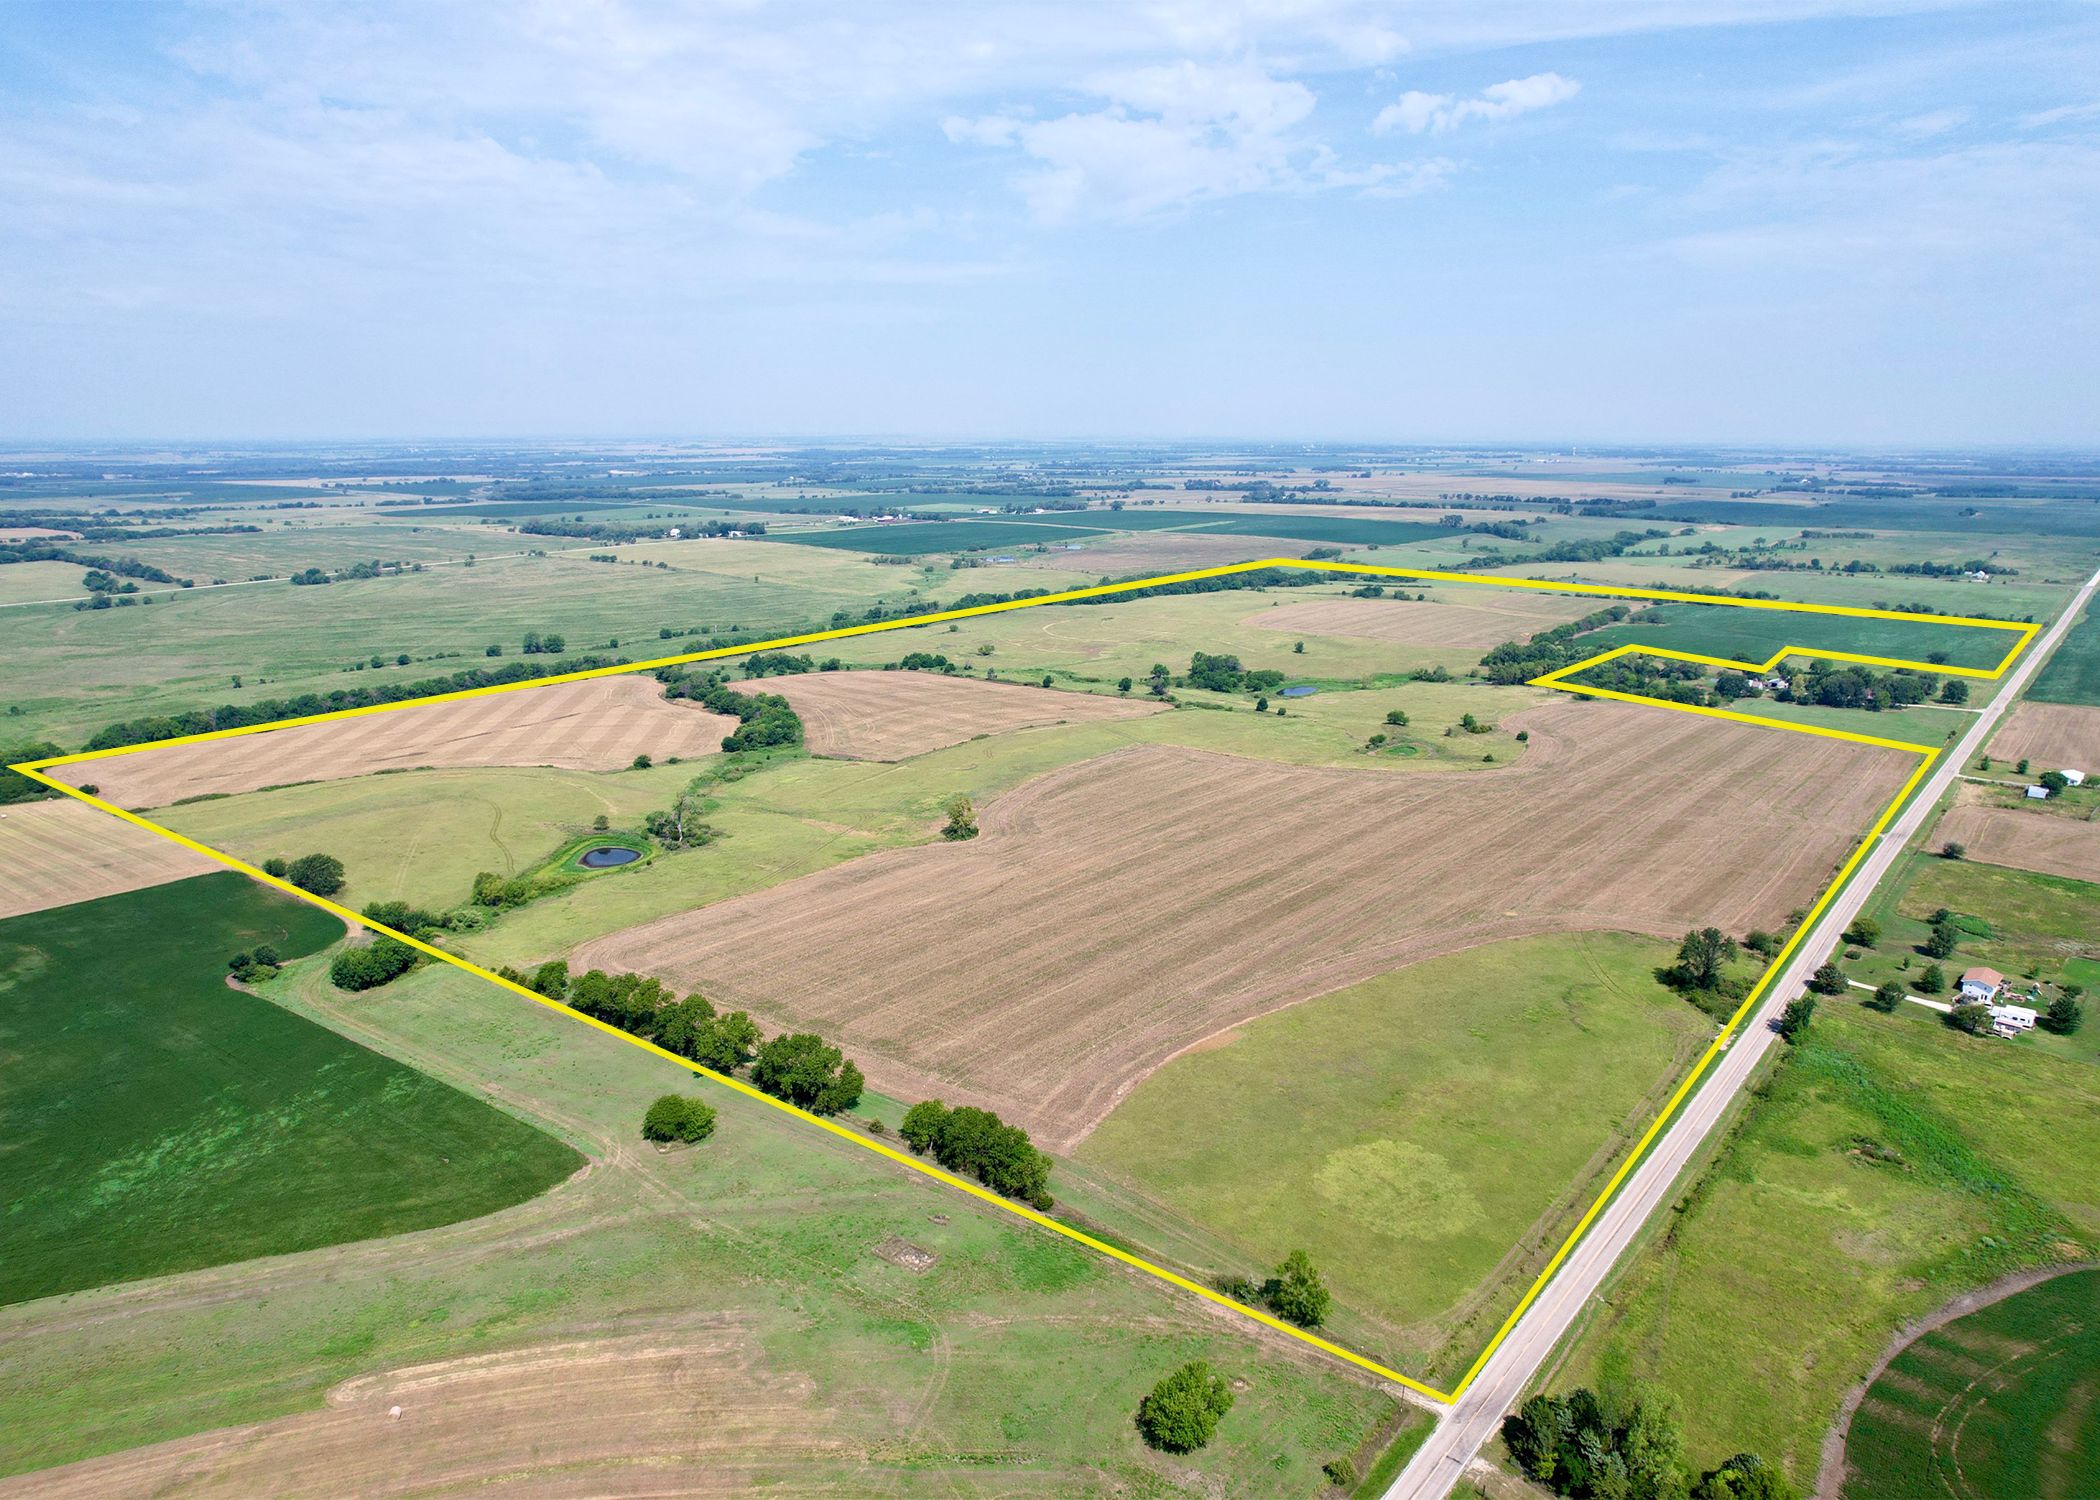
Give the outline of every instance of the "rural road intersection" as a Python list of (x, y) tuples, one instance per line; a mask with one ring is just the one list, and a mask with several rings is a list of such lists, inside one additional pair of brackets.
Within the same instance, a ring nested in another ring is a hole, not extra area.
[(1953, 751), (1944, 755), (1906, 809), (1895, 819), (1773, 983), (1758, 1011), (1749, 1017), (1691, 1098), (1457, 1402), (1441, 1416), (1430, 1436), (1385, 1494), (1387, 1500), (1439, 1500), (1448, 1494), (1568, 1331), (1652, 1214), (1672, 1200), (1677, 1181), (1777, 1038), (1770, 1024), (1787, 1002), (1803, 992), (1807, 978), (1829, 953), (1964, 767), (1980, 752), (1999, 722), (2090, 601), (2100, 580), (2096, 571), (2037, 644), (2023, 656)]

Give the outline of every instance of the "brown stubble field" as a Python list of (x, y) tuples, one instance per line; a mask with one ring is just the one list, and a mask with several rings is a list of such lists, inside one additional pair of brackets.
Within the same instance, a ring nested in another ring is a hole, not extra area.
[(1990, 805), (1975, 785), (1964, 785), (1954, 807), (1945, 814), (1933, 836), (1935, 843), (1955, 842), (1964, 845), (1968, 858), (1993, 865), (2086, 881), (2100, 880), (2100, 822), (2036, 809)]
[(1907, 755), (1638, 707), (1567, 700), (1512, 717), (1532, 738), (1523, 764), (1453, 783), (1290, 766), (1163, 746), (1137, 746), (1041, 776), (988, 807), (978, 840), (883, 852), (736, 900), (657, 920), (580, 946), (571, 966), (641, 971), (752, 1012), (771, 1027), (810, 1027), (845, 1043), (883, 1093), (985, 1104), (1026, 1126), (1051, 1150), (1070, 1150), (1144, 1076), (1181, 1050), (1237, 1023), (1446, 951), (1551, 930), (1618, 929), (1669, 937), (1697, 925), (1773, 927), (1810, 900), (1911, 766)]
[(1992, 757), (2010, 762), (2028, 759), (2035, 773), (2049, 769), (2076, 769), (2100, 777), (2100, 708), (2028, 701), (2016, 706), (1990, 744)]
[(12, 804), (0, 809), (0, 919), (107, 896), (221, 869), (206, 857), (72, 799)]
[(719, 753), (722, 739), (738, 722), (683, 700), (667, 700), (655, 679), (637, 674), (525, 688), (448, 702), (399, 708), (341, 720), (193, 744), (143, 748), (128, 754), (61, 768), (52, 773), (76, 786), (95, 785), (104, 799), (136, 811), (206, 794), (232, 794), (299, 782), (348, 778), (387, 769), (546, 766), (576, 770), (615, 770), (629, 765), (637, 756), (696, 758)]
[(1298, 635), (1339, 636), (1414, 645), (1490, 648), (1577, 618), (1601, 606), (1595, 598), (1533, 593), (1509, 589), (1460, 591), (1439, 595), (1434, 602), (1370, 599), (1330, 599), (1284, 604), (1250, 613), (1241, 623)]
[(0, 1497), (152, 1497), (173, 1493), (404, 1496), (477, 1489), (550, 1496), (738, 1495), (772, 1475), (845, 1455), (845, 1440), (829, 1434), (811, 1382), (767, 1369), (754, 1333), (734, 1317), (700, 1315), (645, 1333), (525, 1347), (355, 1378), (328, 1391), (325, 1408), (144, 1447), (0, 1482)]
[(1062, 724), (1144, 717), (1162, 710), (1166, 705), (913, 671), (845, 671), (758, 679), (730, 685), (738, 691), (775, 693), (786, 698), (804, 723), (807, 748), (815, 755), (892, 763), (981, 736)]

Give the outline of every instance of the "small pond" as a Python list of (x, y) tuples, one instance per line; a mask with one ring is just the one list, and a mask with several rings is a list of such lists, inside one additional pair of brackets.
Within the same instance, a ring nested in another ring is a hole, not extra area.
[(583, 869), (603, 869), (626, 865), (642, 858), (641, 851), (631, 848), (616, 846), (606, 846), (585, 850), (576, 862)]

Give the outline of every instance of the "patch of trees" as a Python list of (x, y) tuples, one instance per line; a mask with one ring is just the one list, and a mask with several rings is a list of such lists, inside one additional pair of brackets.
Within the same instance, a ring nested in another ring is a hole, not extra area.
[(65, 753), (61, 747), (49, 741), (23, 742), (0, 751), (0, 805), (10, 804), (42, 799), (60, 795), (44, 785), (8, 768), (13, 764), (52, 758)]
[(1482, 553), (1476, 559), (1476, 566), (1495, 566), (1521, 562), (1595, 562), (1617, 557), (1648, 540), (1668, 537), (1671, 533), (1664, 529), (1650, 528), (1640, 532), (1621, 530), (1609, 538), (1594, 538), (1557, 542), (1522, 556), (1507, 556), (1498, 552)]
[(521, 648), (524, 655), (563, 654), (566, 648), (565, 637), (558, 633), (542, 633), (528, 630), (523, 637)]
[[(746, 674), (754, 679), (773, 675), (788, 675), (805, 674), (818, 670), (818, 663), (807, 654), (796, 655), (781, 651), (759, 652), (747, 658), (743, 664)], [(840, 664), (834, 658), (827, 669), (836, 670)]]
[(1286, 678), (1282, 672), (1271, 669), (1246, 670), (1236, 656), (1195, 652), (1192, 657), (1190, 668), (1183, 681), (1187, 687), (1223, 693), (1244, 692), (1258, 694), (1269, 692), (1281, 687)]
[(1191, 1361), (1157, 1383), (1139, 1404), (1136, 1421), (1142, 1438), (1152, 1448), (1173, 1453), (1189, 1453), (1209, 1443), (1221, 1418), (1231, 1409), (1235, 1397), (1226, 1382), (1204, 1361)]
[(1934, 674), (1901, 669), (1886, 674), (1859, 665), (1847, 665), (1818, 660), (1810, 663), (1807, 670), (1793, 678), (1786, 689), (1774, 692), (1779, 701), (1800, 701), (1828, 707), (1852, 708), (1874, 711), (1925, 703), (1940, 689), (1940, 679)]
[(667, 1093), (657, 1099), (645, 1113), (641, 1131), (645, 1139), (662, 1143), (696, 1143), (713, 1134), (717, 1111), (698, 1098)]
[(723, 739), (722, 749), (731, 753), (783, 745), (801, 745), (805, 729), (788, 700), (776, 694), (732, 692), (719, 669), (702, 673), (674, 667), (659, 670), (656, 675), (665, 686), (666, 697), (698, 701), (711, 711), (739, 718), (741, 726)]
[(588, 522), (535, 517), (520, 521), (515, 529), (524, 534), (558, 536), (614, 543), (667, 539), (672, 530), (678, 530), (682, 537), (724, 537), (734, 533), (750, 536), (764, 535), (767, 523), (757, 520), (681, 520), (674, 524), (648, 525), (624, 522)]
[(351, 564), (332, 573), (318, 567), (310, 567), (297, 571), (290, 576), (290, 583), (299, 586), (325, 585), (333, 582), (366, 580), (403, 572), (408, 565), (398, 561), (389, 563), (374, 559)]
[(679, 793), (669, 809), (654, 811), (646, 815), (645, 826), (650, 835), (665, 849), (672, 850), (703, 846), (716, 838), (718, 831), (699, 817), (700, 805), (694, 800), (689, 789)]
[(909, 671), (936, 671), (951, 674), (957, 670), (957, 665), (943, 654), (914, 651), (906, 654), (899, 662), (889, 664), (888, 669), (899, 669)]
[(272, 870), (266, 865), (266, 873), (277, 874), (299, 888), (319, 896), (332, 896), (342, 889), (346, 876), (345, 867), (339, 859), (324, 853), (312, 853), (287, 862), (277, 861), (270, 862), (283, 865), (281, 870)]
[(858, 1104), (865, 1083), (860, 1069), (837, 1048), (811, 1032), (778, 1036), (758, 1046), (751, 1065), (751, 1081), (765, 1092), (817, 1115), (833, 1115)]
[(916, 1155), (930, 1155), (944, 1168), (959, 1175), (972, 1175), (993, 1192), (1028, 1203), (1040, 1211), (1047, 1211), (1055, 1204), (1047, 1186), (1052, 1160), (1033, 1145), (1024, 1129), (1004, 1123), (996, 1113), (970, 1106), (949, 1109), (939, 1100), (927, 1100), (913, 1106), (906, 1114), (899, 1132)]
[(1503, 1423), (1503, 1438), (1525, 1475), (1559, 1495), (1585, 1500), (1758, 1500), (1793, 1500), (1793, 1492), (1776, 1469), (1754, 1454), (1738, 1454), (1694, 1480), (1683, 1455), (1681, 1426), (1673, 1402), (1658, 1392), (1638, 1388), (1623, 1396), (1579, 1388), (1565, 1395), (1535, 1394)]
[(337, 954), (330, 967), (330, 979), (337, 988), (354, 992), (368, 990), (388, 983), (416, 966), (420, 957), (416, 950), (394, 938), (382, 934), (374, 937), (370, 943), (345, 949)]
[(588, 656), (560, 666), (522, 662), (494, 668), (474, 668), (419, 682), (333, 690), (325, 694), (305, 694), (285, 699), (266, 699), (243, 705), (226, 705), (213, 710), (142, 718), (109, 725), (89, 739), (84, 749), (93, 750), (145, 743), (332, 712), (538, 678), (557, 672), (616, 665), (616, 658)]
[(1748, 981), (1727, 972), (1727, 965), (1734, 961), (1739, 951), (1735, 940), (1717, 928), (1709, 927), (1688, 932), (1680, 943), (1675, 962), (1655, 971), (1657, 981), (1676, 991), (1718, 1021), (1727, 1019), (1748, 993)]
[(242, 983), (256, 983), (275, 978), (280, 971), (281, 959), (274, 947), (264, 944), (253, 949), (235, 953), (228, 960), (229, 972), (234, 979)]
[(1627, 606), (1614, 605), (1536, 634), (1523, 643), (1506, 642), (1490, 651), (1480, 662), (1488, 681), (1506, 685), (1521, 683), (1574, 662), (1586, 653), (1575, 643), (1580, 636), (1626, 619), (1632, 612)]
[(27, 540), (18, 542), (0, 544), (0, 565), (17, 562), (56, 561), (106, 573), (161, 583), (192, 586), (193, 581), (183, 579), (135, 558), (121, 558), (81, 552), (69, 547), (41, 541)]

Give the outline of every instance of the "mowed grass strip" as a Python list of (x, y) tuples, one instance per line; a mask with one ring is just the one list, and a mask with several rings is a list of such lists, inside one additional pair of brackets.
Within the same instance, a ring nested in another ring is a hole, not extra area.
[(0, 1102), (6, 1116), (9, 1210), (0, 1223), (0, 1302), (14, 1302), (121, 1281), (452, 1222), (516, 1203), (563, 1179), (582, 1162), (570, 1148), (516, 1119), (226, 983), (226, 958), (265, 942), (289, 959), (318, 952), (342, 934), (336, 918), (226, 872), (0, 921)]
[(1486, 1305), (1529, 1261), (1511, 1250), (1582, 1193), (1659, 1103), (1658, 1091), (1713, 1032), (1707, 1018), (1656, 984), (1652, 971), (1671, 957), (1666, 944), (1596, 932), (1499, 943), (1423, 962), (1244, 1025), (1167, 1063), (1131, 1093), (1079, 1148), (1076, 1160), (1207, 1226), (1246, 1256), (1236, 1271), (1252, 1272), (1301, 1247), (1311, 1252), (1346, 1305), (1374, 1315), (1417, 1357), (1435, 1351), (1470, 1310)]
[(1965, 1497), (2031, 1496), (2041, 1500), (2074, 1500), (2094, 1493), (2094, 1474), (2100, 1467), (2100, 1271), (2086, 1270), (2051, 1279), (1927, 1333), (1899, 1354), (1869, 1390), (1849, 1429), (1845, 1500), (1902, 1500), (1929, 1494)]

